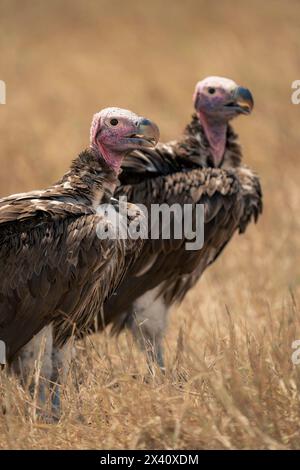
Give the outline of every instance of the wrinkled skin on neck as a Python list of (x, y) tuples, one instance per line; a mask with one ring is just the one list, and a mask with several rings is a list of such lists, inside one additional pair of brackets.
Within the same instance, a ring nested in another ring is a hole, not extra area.
[(117, 151), (113, 149), (108, 148), (99, 141), (98, 144), (98, 149), (100, 152), (105, 161), (112, 170), (118, 175), (120, 172), (120, 170), (122, 162), (126, 155), (129, 151)]
[(228, 125), (228, 121), (219, 120), (212, 117), (206, 115), (198, 111), (197, 115), (199, 120), (203, 127), (206, 136), (209, 142), (215, 166), (218, 167), (221, 165), (223, 158), (225, 150), (227, 129)]

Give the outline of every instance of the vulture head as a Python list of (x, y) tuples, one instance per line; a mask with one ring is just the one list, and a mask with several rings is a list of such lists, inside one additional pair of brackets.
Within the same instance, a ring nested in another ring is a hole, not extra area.
[(200, 122), (202, 125), (207, 138), (210, 144), (215, 166), (219, 166), (222, 160), (225, 151), (227, 124), (232, 119), (240, 114), (249, 115), (253, 108), (254, 103), (252, 95), (248, 89), (237, 85), (234, 81), (227, 78), (212, 76), (205, 79), (197, 83), (193, 99), (196, 112)]
[(143, 150), (150, 147), (154, 147), (157, 143), (159, 139), (159, 129), (155, 123), (143, 117), (141, 117), (128, 110), (111, 107), (103, 110), (94, 115), (91, 127), (90, 138), (90, 144), (91, 148), (102, 156), (106, 162), (114, 171), (118, 173), (123, 159), (127, 153), (137, 149)]

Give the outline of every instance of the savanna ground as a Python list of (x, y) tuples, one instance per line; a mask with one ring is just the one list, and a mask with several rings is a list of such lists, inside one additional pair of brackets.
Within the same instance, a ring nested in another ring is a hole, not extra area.
[(93, 113), (105, 106), (116, 105), (129, 108), (153, 118), (160, 125), (163, 140), (178, 137), (192, 111), (191, 97), (196, 80), (215, 74), (231, 77), (252, 90), (256, 104), (252, 117), (241, 117), (235, 123), (244, 151), (245, 161), (260, 174), (264, 192), (264, 214), (257, 226), (252, 225), (245, 236), (236, 236), (222, 256), (172, 314), (165, 346), (168, 369), (165, 379), (158, 374), (148, 382), (143, 379), (146, 368), (143, 356), (136, 350), (129, 335), (123, 335), (117, 341), (106, 335), (94, 336), (79, 346), (79, 353), (63, 394), (63, 416), (58, 424), (48, 424), (36, 419), (33, 400), (21, 389), (13, 378), (1, 375), (1, 387), (6, 413), (0, 415), (0, 448), (76, 448), (116, 448), (277, 449), (300, 448), (300, 367), (292, 364), (292, 342), (300, 337), (299, 309), (300, 293), (299, 233), (300, 177), (300, 106), (291, 105), (291, 82), (300, 78), (300, 3), (296, 1), (153, 1), (34, 1), (0, 0), (0, 78), (7, 83), (7, 104), (0, 107), (0, 196), (46, 186), (63, 174), (74, 156), (87, 145), (90, 121)]

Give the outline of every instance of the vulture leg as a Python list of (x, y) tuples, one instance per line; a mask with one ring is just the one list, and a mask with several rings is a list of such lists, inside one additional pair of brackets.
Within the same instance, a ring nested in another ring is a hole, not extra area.
[(53, 346), (52, 357), (52, 374), (51, 378), (52, 388), (51, 392), (52, 396), (52, 411), (54, 416), (60, 416), (61, 408), (61, 386), (66, 383), (71, 364), (73, 347), (73, 342), (74, 341), (70, 340), (61, 347), (57, 346)]
[(159, 295), (159, 286), (147, 292), (134, 302), (133, 313), (130, 317), (130, 321), (128, 326), (141, 349), (146, 352), (150, 372), (153, 372), (153, 362), (158, 365), (162, 372), (165, 372), (164, 358), (162, 342), (164, 337), (167, 324), (167, 319), (168, 309), (164, 302), (163, 297)]
[(24, 387), (28, 387), (33, 398), (37, 394), (39, 406), (43, 406), (46, 402), (46, 392), (51, 379), (52, 371), (52, 360), (51, 356), (52, 352), (52, 343), (53, 339), (52, 334), (52, 326), (50, 325), (41, 330), (33, 339), (22, 348), (12, 363), (12, 369), (20, 379), (21, 382)]

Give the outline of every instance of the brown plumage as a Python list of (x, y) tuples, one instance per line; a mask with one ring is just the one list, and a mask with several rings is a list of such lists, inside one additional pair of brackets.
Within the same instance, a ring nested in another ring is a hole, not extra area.
[[(197, 281), (206, 267), (214, 261), (235, 232), (243, 233), (251, 220), (256, 221), (262, 209), (262, 200), (259, 180), (251, 170), (237, 162), (241, 159), (240, 147), (235, 142), (236, 137), (232, 130), (228, 131), (224, 168), (229, 168), (230, 161), (234, 161), (236, 166), (232, 165), (230, 170), (209, 168), (205, 153), (198, 155), (190, 155), (194, 162), (192, 166), (188, 151), (193, 148), (186, 147), (189, 140), (194, 145), (195, 118), (188, 127), (184, 139), (185, 157), (180, 143), (164, 145), (159, 144), (157, 150), (138, 156), (126, 158), (125, 168), (121, 176), (121, 183), (126, 182), (127, 178), (131, 181), (136, 177), (136, 182), (129, 185), (123, 184), (117, 188), (116, 195), (126, 195), (129, 201), (145, 204), (148, 208), (153, 203), (165, 202), (169, 204), (178, 203), (182, 204), (197, 203), (205, 205), (205, 245), (200, 251), (187, 251), (183, 248), (186, 241), (170, 240), (147, 241), (135, 265), (119, 288), (116, 296), (110, 299), (105, 308), (109, 322), (113, 322), (119, 329), (120, 315), (124, 310), (131, 309), (132, 303), (146, 291), (164, 283), (160, 288), (167, 305), (183, 300), (185, 294)], [(207, 150), (202, 130), (198, 125), (196, 139), (200, 138), (204, 149)], [(142, 275), (137, 275), (146, 265), (151, 263), (151, 258), (156, 258), (150, 269)], [(140, 172), (142, 162), (145, 166), (145, 176)], [(170, 165), (167, 171), (167, 157), (170, 157)], [(150, 173), (155, 173), (155, 177), (149, 177)], [(182, 167), (178, 172), (177, 163)], [(188, 164), (184, 168), (184, 158)], [(135, 174), (135, 161), (138, 169)]]
[[(86, 152), (79, 156), (68, 176), (68, 183), (72, 189), (64, 190), (64, 181), (47, 190), (9, 197), (0, 201), (0, 248), (1, 270), (0, 319), (0, 337), (7, 345), (8, 360), (12, 359), (18, 350), (56, 316), (61, 314), (67, 317), (73, 312), (74, 320), (79, 313), (81, 304), (87, 307), (91, 291), (86, 282), (91, 276), (84, 258), (92, 265), (92, 273), (105, 268), (106, 259), (105, 252), (111, 252), (112, 256), (124, 257), (124, 246), (114, 247), (109, 241), (99, 242), (96, 233), (96, 225), (104, 221), (92, 210), (93, 196), (102, 186), (101, 182), (106, 176), (111, 177), (111, 172), (100, 164), (98, 168), (99, 175), (93, 181), (92, 174), (85, 175), (88, 180), (86, 188), (81, 181), (80, 163), (84, 160), (96, 161), (92, 153)], [(115, 267), (107, 284), (102, 283), (104, 296), (107, 286), (111, 286), (116, 272)], [(97, 281), (97, 276), (92, 276), (92, 283)]]

